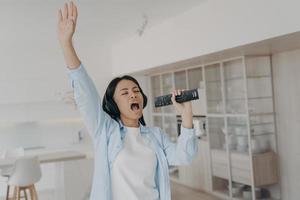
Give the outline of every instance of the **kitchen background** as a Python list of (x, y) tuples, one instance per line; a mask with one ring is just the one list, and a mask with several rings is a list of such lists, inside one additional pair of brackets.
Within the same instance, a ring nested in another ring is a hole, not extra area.
[[(266, 186), (275, 199), (294, 200), (299, 199), (300, 177), (298, 172), (300, 165), (299, 103), (300, 97), (299, 79), (300, 71), (300, 3), (295, 0), (281, 1), (261, 0), (245, 1), (234, 0), (224, 1), (213, 0), (191, 1), (159, 1), (151, 2), (146, 0), (110, 1), (89, 1), (78, 1), (79, 15), (75, 44), (81, 59), (96, 84), (99, 91), (103, 91), (112, 77), (123, 74), (134, 74), (140, 81), (147, 94), (153, 98), (153, 87), (151, 77), (159, 75), (161, 82), (164, 74), (178, 72), (198, 67), (202, 69), (213, 63), (222, 63), (229, 59), (247, 59), (244, 55), (259, 56), (266, 56), (269, 60), (272, 96), (274, 103), (272, 114), (275, 118), (273, 143), (272, 147), (278, 160), (279, 178), (272, 186)], [(62, 163), (42, 164), (43, 178), (37, 185), (39, 194), (43, 195), (43, 199), (53, 199), (56, 195), (63, 199), (87, 199), (91, 179), (93, 156), (90, 141), (73, 101), (66, 70), (59, 46), (56, 40), (56, 11), (64, 4), (61, 0), (49, 1), (26, 0), (21, 2), (16, 0), (0, 0), (0, 20), (2, 25), (0, 54), (1, 58), (0, 89), (0, 150), (10, 149), (20, 146), (29, 149), (56, 151), (71, 148), (79, 149), (87, 154), (87, 159)], [(214, 194), (223, 199), (230, 195), (226, 188), (232, 177), (223, 178), (212, 173), (213, 167), (203, 165), (212, 162), (212, 144), (209, 138), (199, 139), (200, 151), (199, 157), (191, 168), (171, 169), (179, 175), (172, 180)], [(145, 111), (146, 121), (155, 125), (154, 115), (160, 116), (149, 105)], [(172, 130), (173, 136), (177, 134), (177, 120), (172, 113), (171, 127), (161, 127)], [(4, 197), (6, 187), (5, 178), (0, 178), (0, 196)], [(204, 100), (198, 106), (200, 111), (207, 110), (209, 101)], [(220, 64), (219, 84), (223, 83), (226, 77), (221, 70), (225, 66)], [(172, 80), (171, 88), (183, 79)], [(216, 182), (223, 186), (223, 194), (218, 193), (219, 186)], [(203, 80), (202, 89), (207, 89), (207, 83)], [(63, 188), (64, 194), (57, 195), (57, 191)], [(196, 174), (202, 181), (192, 179)], [(173, 112), (167, 108), (162, 113)], [(209, 112), (198, 114), (208, 116)], [(200, 169), (209, 169), (204, 171), (199, 174)], [(246, 65), (241, 64), (238, 71)], [(205, 132), (209, 134), (207, 124)], [(236, 184), (233, 178), (231, 185)], [(229, 117), (224, 115), (215, 117)]]

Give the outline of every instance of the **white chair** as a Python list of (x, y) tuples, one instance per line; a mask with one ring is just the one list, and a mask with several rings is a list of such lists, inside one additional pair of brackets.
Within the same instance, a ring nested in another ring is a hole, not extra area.
[(38, 199), (36, 190), (34, 184), (38, 182), (41, 178), (41, 172), (40, 163), (37, 156), (25, 156), (16, 160), (14, 167), (14, 171), (13, 172), (9, 178), (8, 183), (8, 185), (13, 186), (15, 187), (14, 191), (13, 200), (20, 200), (21, 198), (21, 193), (23, 190), (23, 194), (26, 200), (28, 199), (26, 190), (29, 190), (30, 194), (32, 200), (36, 200)]
[[(1, 158), (4, 159), (10, 159), (8, 158), (16, 159), (20, 157), (24, 156), (24, 148), (20, 147), (18, 148), (13, 149), (9, 150), (6, 150), (1, 153)], [(1, 171), (1, 176), (8, 178), (9, 178), (13, 171), (13, 167), (9, 167), (5, 168), (2, 168)], [(10, 199), (9, 198), (10, 187), (11, 186), (7, 185), (7, 189), (6, 200)]]

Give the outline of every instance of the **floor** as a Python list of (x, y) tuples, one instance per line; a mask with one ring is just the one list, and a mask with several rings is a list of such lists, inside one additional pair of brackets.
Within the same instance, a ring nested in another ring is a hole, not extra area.
[(174, 182), (171, 182), (171, 190), (172, 200), (221, 200), (217, 198), (205, 193), (187, 187)]
[[(195, 190), (179, 184), (177, 183), (172, 182), (171, 185), (172, 200), (222, 200), (208, 194)], [(40, 198), (38, 199), (43, 200), (53, 200), (53, 196), (52, 192), (44, 192), (42, 194), (40, 193), (39, 192)], [(4, 200), (5, 199), (0, 197), (0, 200)]]

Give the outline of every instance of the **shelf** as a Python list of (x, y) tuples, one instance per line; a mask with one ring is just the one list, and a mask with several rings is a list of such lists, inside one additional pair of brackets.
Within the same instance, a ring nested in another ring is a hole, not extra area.
[(208, 102), (212, 101), (215, 102), (222, 102), (222, 99), (207, 99)]
[(249, 100), (253, 100), (262, 99), (273, 99), (273, 97), (271, 96), (268, 96), (264, 97), (248, 97)]
[[(271, 125), (275, 123), (271, 122), (266, 122), (264, 123), (259, 123), (251, 124), (250, 122), (250, 127), (257, 126)], [(235, 124), (231, 123), (227, 125), (230, 127), (237, 127), (235, 126), (239, 127), (241, 126), (245, 127), (247, 125), (245, 124)]]
[(262, 133), (252, 134), (252, 136), (256, 136), (254, 137), (261, 136), (272, 135), (276, 133), (272, 132), (264, 132)]
[(274, 124), (274, 122), (269, 122), (255, 123), (251, 123), (250, 121), (250, 126), (255, 126), (268, 125)]
[(242, 196), (238, 197), (234, 197), (231, 199), (236, 200), (244, 200)]
[(223, 199), (229, 199), (229, 195), (227, 190), (214, 190), (213, 192), (215, 196), (216, 196)]
[(219, 118), (230, 117), (246, 117), (249, 115), (245, 114), (233, 114), (225, 113), (227, 114), (219, 113), (207, 113), (207, 115), (205, 116), (210, 117), (215, 117)]
[(224, 81), (229, 81), (240, 80), (244, 80), (244, 77), (238, 76), (236, 77), (224, 78)]
[(225, 100), (226, 102), (231, 101), (241, 101), (245, 102), (246, 98), (226, 98)]
[(269, 112), (267, 113), (249, 113), (250, 116), (259, 116), (270, 115), (274, 115), (274, 112)]
[[(219, 150), (221, 156), (221, 154), (224, 155), (227, 153), (225, 149), (221, 148), (215, 148), (210, 150), (213, 152), (218, 153)], [(246, 156), (250, 157), (249, 156), (248, 152), (242, 153), (243, 152), (239, 152), (236, 150), (230, 150), (230, 153), (236, 154), (237, 155)]]
[(151, 113), (152, 116), (162, 116), (160, 117), (166, 116), (175, 117), (176, 115), (176, 113), (168, 113), (158, 112), (160, 113), (156, 112), (158, 113)]
[(271, 76), (269, 75), (263, 75), (259, 76), (247, 76), (247, 79), (256, 79), (267, 78), (271, 78)]
[(204, 82), (209, 83), (221, 83), (221, 80), (207, 80)]
[[(275, 184), (278, 183), (278, 179), (279, 179), (277, 171), (278, 170), (277, 161), (277, 155), (272, 151), (264, 153), (254, 154), (252, 156), (253, 165), (254, 185), (257, 187)], [(251, 171), (249, 163), (250, 163), (250, 155), (234, 152), (230, 153), (231, 164), (232, 180), (236, 182), (241, 183), (248, 185), (251, 185), (251, 179), (250, 177)], [(211, 150), (212, 168), (212, 174), (219, 177), (223, 178), (228, 176), (227, 163), (227, 152), (224, 150)]]

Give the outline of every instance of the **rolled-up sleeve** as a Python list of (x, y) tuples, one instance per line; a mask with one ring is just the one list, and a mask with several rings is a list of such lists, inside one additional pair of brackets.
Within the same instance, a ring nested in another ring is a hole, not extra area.
[(171, 142), (169, 136), (165, 133), (162, 130), (163, 144), (164, 152), (165, 152), (169, 165), (186, 165), (191, 163), (194, 158), (197, 154), (198, 151), (197, 138), (195, 134), (195, 130), (193, 129), (183, 128), (185, 127), (181, 126), (181, 133), (176, 143)]

